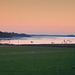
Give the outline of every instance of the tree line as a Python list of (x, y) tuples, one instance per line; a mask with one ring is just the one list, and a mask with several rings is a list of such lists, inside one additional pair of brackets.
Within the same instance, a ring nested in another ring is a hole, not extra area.
[(4, 32), (0, 31), (0, 38), (6, 38), (19, 37), (31, 37), (31, 35), (26, 34), (22, 33), (20, 34), (12, 32)]

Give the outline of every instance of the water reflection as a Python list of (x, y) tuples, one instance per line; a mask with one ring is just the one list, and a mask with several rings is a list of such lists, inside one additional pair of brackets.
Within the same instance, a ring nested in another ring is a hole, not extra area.
[(1, 38), (0, 43), (5, 44), (74, 44), (75, 42), (75, 37), (34, 37), (26, 38), (28, 37), (24, 37), (22, 38), (14, 38), (10, 39), (12, 38), (6, 39), (2, 39)]

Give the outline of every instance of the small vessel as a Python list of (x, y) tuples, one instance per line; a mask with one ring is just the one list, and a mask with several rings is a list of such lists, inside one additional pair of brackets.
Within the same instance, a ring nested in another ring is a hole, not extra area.
[(30, 42), (33, 43), (33, 41)]

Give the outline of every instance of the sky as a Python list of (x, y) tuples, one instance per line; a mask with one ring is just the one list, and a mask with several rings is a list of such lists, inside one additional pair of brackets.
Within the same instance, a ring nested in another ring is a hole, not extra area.
[(21, 33), (36, 34), (75, 34), (75, 0), (0, 0), (0, 31), (15, 32)]

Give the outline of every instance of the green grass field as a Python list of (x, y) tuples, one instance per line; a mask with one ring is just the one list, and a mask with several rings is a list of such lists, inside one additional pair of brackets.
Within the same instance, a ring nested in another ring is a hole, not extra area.
[[(0, 75), (75, 75), (75, 52), (55, 52), (57, 53), (53, 52), (55, 53), (43, 53), (25, 54), (9, 55), (0, 55)], [(57, 47), (41, 47), (37, 46), (39, 47), (33, 46), (34, 47), (28, 46), (0, 46), (0, 54), (6, 53), (21, 52), (40, 52), (40, 51), (44, 52), (47, 51), (45, 52), (50, 51), (60, 51), (71, 50), (75, 50), (75, 48), (69, 48), (61, 47), (63, 48)]]

